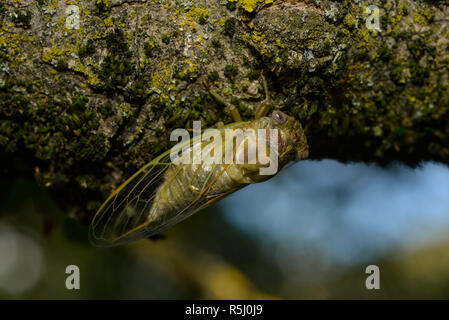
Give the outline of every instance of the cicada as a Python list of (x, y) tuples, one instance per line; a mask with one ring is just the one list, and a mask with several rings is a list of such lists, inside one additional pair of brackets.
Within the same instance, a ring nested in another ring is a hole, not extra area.
[[(214, 135), (206, 134), (200, 138), (196, 137), (178, 145), (148, 163), (121, 185), (101, 206), (94, 217), (90, 227), (89, 236), (93, 245), (103, 247), (114, 246), (157, 235), (209, 205), (250, 184), (264, 181), (272, 177), (289, 162), (307, 158), (308, 154), (308, 146), (303, 128), (297, 120), (279, 110), (275, 110), (267, 117), (271, 104), (266, 80), (262, 73), (262, 82), (266, 98), (257, 106), (254, 121), (243, 122), (237, 108), (214, 91), (207, 82), (203, 82), (209, 93), (218, 103), (224, 105), (228, 110), (235, 122), (218, 128), (214, 131)], [(263, 148), (267, 160), (276, 160), (277, 171), (261, 174), (262, 170), (272, 164), (257, 158)], [(215, 152), (224, 145), (232, 147), (230, 152)], [(248, 132), (263, 134), (244, 135)], [(201, 158), (195, 155), (200, 150)], [(217, 139), (217, 132), (222, 135)], [(182, 155), (178, 156), (181, 149)], [(226, 134), (231, 130), (232, 134)]]

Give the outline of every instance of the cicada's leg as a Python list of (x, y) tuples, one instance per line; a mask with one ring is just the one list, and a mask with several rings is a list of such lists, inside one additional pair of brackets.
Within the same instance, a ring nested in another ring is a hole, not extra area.
[(234, 105), (230, 105), (229, 110), (230, 113), (235, 123), (236, 122), (241, 122), (242, 120), (241, 116), (238, 110)]
[(255, 112), (255, 119), (259, 119), (267, 115), (271, 108), (271, 102), (266, 79), (264, 73), (264, 71), (262, 71), (261, 75), (263, 87), (265, 92), (265, 99), (257, 108)]
[(218, 103), (227, 108), (227, 109), (230, 113), (231, 116), (235, 122), (241, 122), (242, 120), (241, 116), (237, 108), (233, 105), (229, 103), (222, 97), (216, 92), (212, 89), (206, 80), (203, 80), (203, 83), (209, 93), (217, 102)]
[(225, 107), (229, 107), (229, 103), (214, 90), (212, 89), (206, 80), (203, 80), (203, 85), (205, 86), (209, 93), (216, 101), (218, 103)]

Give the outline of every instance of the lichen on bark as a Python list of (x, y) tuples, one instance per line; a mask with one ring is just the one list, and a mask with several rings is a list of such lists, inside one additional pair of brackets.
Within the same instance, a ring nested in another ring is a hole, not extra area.
[[(266, 72), (274, 106), (296, 117), (305, 125), (312, 159), (330, 158), (345, 161), (365, 161), (383, 164), (398, 161), (414, 165), (425, 159), (449, 163), (449, 29), (447, 1), (362, 1), (206, 0), (190, 1), (168, 0), (8, 0), (0, 5), (0, 143), (3, 173), (33, 175), (39, 183), (53, 193), (62, 206), (90, 214), (97, 208), (103, 198), (137, 169), (170, 146), (169, 135), (173, 128), (191, 126), (193, 120), (201, 120), (204, 127), (213, 126), (217, 121), (231, 122), (230, 116), (208, 96), (201, 82), (205, 78), (223, 95), (237, 105), (244, 119), (252, 118), (255, 103), (263, 98), (263, 88), (258, 80), (262, 69)], [(375, 4), (380, 10), (380, 31), (366, 28), (367, 8)], [(69, 6), (79, 7), (79, 25), (73, 24), (74, 15)]]

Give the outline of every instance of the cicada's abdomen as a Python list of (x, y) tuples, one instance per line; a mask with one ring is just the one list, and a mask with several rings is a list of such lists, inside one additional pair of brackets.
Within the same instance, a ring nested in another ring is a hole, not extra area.
[(169, 220), (174, 219), (171, 225), (181, 220), (186, 218), (200, 209), (218, 200), (232, 192), (237, 190), (243, 186), (238, 178), (240, 173), (233, 164), (225, 164), (223, 159), (222, 163), (208, 163), (204, 161), (200, 164), (182, 164), (172, 165), (166, 172), (164, 176), (164, 181), (156, 193), (155, 200), (148, 216), (149, 223), (162, 223)]

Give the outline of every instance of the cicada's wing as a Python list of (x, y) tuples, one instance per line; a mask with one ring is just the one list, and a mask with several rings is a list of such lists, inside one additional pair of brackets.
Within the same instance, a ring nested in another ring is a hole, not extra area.
[(157, 190), (164, 180), (164, 174), (172, 163), (170, 160), (170, 153), (166, 152), (143, 167), (125, 182), (107, 199), (96, 213), (90, 226), (89, 235), (89, 239), (93, 245), (101, 247), (110, 247), (145, 238), (151, 235), (146, 227), (148, 223), (147, 216), (153, 202)]
[[(162, 216), (155, 219), (148, 220), (148, 215), (153, 204), (158, 190), (162, 184), (179, 183), (176, 173), (181, 171), (182, 166), (189, 164), (173, 163), (170, 159), (170, 150), (142, 168), (124, 183), (108, 198), (95, 215), (90, 228), (89, 234), (90, 240), (95, 246), (104, 247), (115, 246), (156, 235), (211, 204), (225, 197), (239, 188), (220, 192), (209, 192), (212, 186), (217, 187), (216, 183), (225, 170), (226, 166), (214, 164), (212, 166), (204, 161), (199, 165), (193, 177), (181, 183), (191, 187), (199, 192), (194, 196), (188, 193), (183, 201), (184, 207), (166, 216)], [(210, 148), (210, 143), (193, 142), (193, 148), (198, 147), (204, 149), (207, 144)], [(207, 178), (198, 178), (206, 172), (205, 166), (209, 166)], [(166, 173), (169, 168), (173, 169), (168, 179)], [(221, 143), (221, 141), (215, 141), (212, 143)]]

